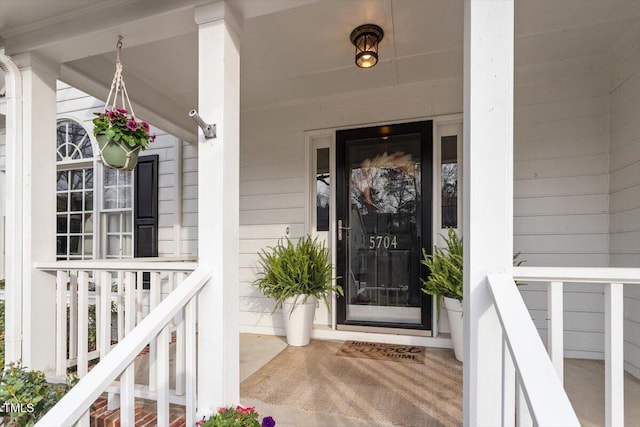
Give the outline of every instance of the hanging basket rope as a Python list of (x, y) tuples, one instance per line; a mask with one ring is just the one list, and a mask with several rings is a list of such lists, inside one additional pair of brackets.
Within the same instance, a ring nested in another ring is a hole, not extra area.
[[(124, 170), (133, 170), (137, 163), (137, 157), (142, 148), (140, 145), (133, 148), (121, 139), (116, 141), (102, 134), (95, 136), (98, 142), (99, 152), (102, 159), (103, 163), (112, 168)], [(117, 43), (116, 58), (116, 67), (109, 94), (106, 101), (105, 106), (104, 113), (109, 115), (109, 112), (125, 114), (130, 113), (132, 120), (135, 120), (135, 114), (129, 98), (125, 83), (122, 74), (123, 67), (121, 61), (122, 37), (120, 37)], [(120, 107), (117, 105), (120, 98)]]

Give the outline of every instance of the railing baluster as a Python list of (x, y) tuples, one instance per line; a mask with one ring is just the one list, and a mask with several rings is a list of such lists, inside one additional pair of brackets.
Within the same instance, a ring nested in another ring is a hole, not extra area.
[(516, 425), (519, 427), (533, 427), (533, 422), (525, 396), (522, 387), (521, 381), (518, 374), (516, 378)]
[(157, 425), (161, 427), (169, 427), (169, 353), (170, 333), (169, 326), (166, 326), (160, 333), (157, 338), (157, 359), (156, 363), (157, 367)]
[(61, 378), (66, 378), (67, 358), (67, 285), (69, 280), (67, 272), (60, 270), (56, 276), (56, 375)]
[(185, 385), (186, 405), (185, 409), (186, 417), (186, 426), (192, 426), (196, 424), (196, 408), (195, 404), (196, 394), (196, 338), (197, 298), (193, 297), (187, 304), (184, 310), (185, 326)]
[(143, 298), (144, 276), (144, 271), (139, 271), (136, 276), (137, 280), (136, 287), (136, 301), (137, 299), (136, 306), (136, 325), (142, 320), (144, 316), (143, 309)]
[(502, 349), (502, 427), (515, 427), (516, 391), (515, 387), (516, 381), (516, 375), (515, 368), (508, 346), (506, 337), (503, 332)]
[(119, 343), (123, 338), (125, 333), (124, 328), (124, 312), (125, 308), (124, 297), (124, 293), (123, 272), (118, 270), (117, 275), (117, 318), (118, 340)]
[(77, 365), (77, 372), (79, 377), (82, 378), (88, 371), (88, 272), (84, 271), (78, 271), (78, 342)]
[(78, 300), (77, 273), (72, 271), (69, 275), (69, 341), (69, 358), (74, 358), (77, 354), (77, 337), (78, 331), (77, 324)]
[(624, 426), (624, 364), (623, 307), (624, 303), (622, 283), (611, 283), (605, 285), (605, 427)]
[(548, 311), (547, 315), (548, 329), (548, 351), (550, 355), (552, 363), (562, 384), (564, 379), (563, 369), (564, 361), (564, 351), (563, 336), (564, 332), (563, 321), (563, 282), (553, 281), (548, 284), (547, 298), (548, 300)]
[[(176, 329), (175, 364), (175, 391), (176, 395), (184, 395), (185, 391), (185, 326), (184, 311), (182, 310), (178, 312), (175, 318)], [(175, 273), (176, 277), (176, 289), (184, 281), (185, 273)]]
[[(150, 272), (150, 312), (161, 302), (161, 277), (160, 272)], [(157, 346), (155, 340), (149, 344), (149, 390), (156, 390), (157, 386), (156, 365), (156, 352)]]
[(136, 312), (135, 307), (135, 300), (136, 292), (135, 288), (136, 284), (136, 278), (135, 273), (131, 272), (125, 272), (125, 306), (124, 319), (125, 317), (124, 328), (125, 334), (127, 334), (134, 328), (135, 324), (135, 316)]
[(135, 426), (135, 374), (134, 363), (131, 363), (123, 372), (120, 378), (120, 420), (122, 426)]
[(110, 351), (111, 345), (111, 277), (110, 273), (106, 271), (98, 272), (97, 282), (99, 286), (99, 291), (101, 295), (99, 311), (101, 312), (99, 328), (101, 331), (98, 347), (100, 351), (100, 357), (103, 358)]

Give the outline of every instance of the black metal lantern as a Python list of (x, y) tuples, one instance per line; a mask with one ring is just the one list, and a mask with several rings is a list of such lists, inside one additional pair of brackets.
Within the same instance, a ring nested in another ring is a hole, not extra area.
[(379, 26), (372, 24), (366, 24), (358, 27), (353, 30), (350, 36), (351, 41), (355, 47), (355, 62), (358, 67), (363, 68), (369, 68), (375, 66), (378, 61), (378, 44), (383, 38), (384, 32)]

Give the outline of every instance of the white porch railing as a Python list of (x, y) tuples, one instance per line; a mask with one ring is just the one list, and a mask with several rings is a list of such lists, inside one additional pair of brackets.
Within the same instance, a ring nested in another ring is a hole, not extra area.
[(605, 426), (610, 427), (624, 425), (624, 344), (623, 327), (624, 317), (623, 308), (624, 304), (623, 285), (640, 285), (640, 268), (575, 268), (553, 267), (515, 267), (514, 272), (514, 279), (528, 282), (542, 282), (547, 283), (548, 316), (548, 350), (554, 367), (561, 381), (564, 375), (563, 310), (563, 291), (564, 283), (592, 284), (602, 284), (604, 288), (605, 346)]
[[(56, 274), (56, 363), (55, 376), (65, 380), (68, 367), (76, 366), (77, 375), (82, 378), (88, 370), (89, 361), (106, 356), (113, 344), (118, 342), (154, 308), (159, 304), (163, 296), (168, 294), (183, 281), (185, 276), (197, 267), (196, 262), (186, 262), (181, 259), (163, 260), (156, 258), (140, 258), (136, 259), (114, 260), (67, 261), (44, 263), (37, 263), (36, 268)], [(155, 360), (155, 344), (150, 347), (151, 359)], [(155, 376), (150, 373), (150, 388), (154, 387)], [(177, 340), (182, 341), (182, 336), (177, 336)], [(149, 366), (152, 371), (155, 366)], [(180, 329), (177, 334), (182, 335)]]
[[(503, 333), (502, 358), (502, 426), (580, 426), (578, 419), (546, 352), (539, 335), (513, 279), (505, 275), (489, 275), (488, 284)], [(481, 363), (477, 368), (482, 369)]]
[[(175, 391), (184, 395), (183, 403), (186, 407), (186, 425), (195, 425), (196, 379), (196, 315), (197, 295), (210, 280), (211, 272), (207, 269), (200, 267), (190, 275), (133, 328), (133, 310), (125, 319), (125, 327), (132, 328), (114, 349), (104, 356), (96, 366), (86, 374), (70, 392), (35, 425), (42, 427), (49, 426), (71, 426), (78, 422), (82, 425), (88, 425), (88, 412), (92, 404), (103, 392), (113, 390), (114, 381), (119, 377), (118, 387), (120, 395), (119, 401), (121, 425), (132, 427), (135, 423), (135, 397), (136, 393), (134, 359), (147, 344), (155, 344), (157, 351), (154, 370), (156, 374), (155, 390), (149, 390), (145, 397), (157, 400), (157, 424), (161, 426), (169, 426), (169, 404), (173, 402), (169, 388), (169, 357), (170, 325), (174, 318), (179, 318), (177, 329), (183, 331), (184, 343), (184, 368), (181, 391)], [(130, 285), (134, 283), (134, 275), (129, 271), (125, 276), (125, 283)], [(130, 296), (125, 306), (131, 309), (134, 305)], [(86, 278), (79, 278), (79, 282), (87, 282)], [(176, 378), (176, 389), (178, 388), (178, 378)]]

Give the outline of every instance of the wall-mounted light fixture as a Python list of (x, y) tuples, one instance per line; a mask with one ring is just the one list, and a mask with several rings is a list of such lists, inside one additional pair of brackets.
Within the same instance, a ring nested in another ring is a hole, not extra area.
[(378, 44), (383, 38), (384, 32), (379, 26), (372, 24), (366, 24), (357, 27), (351, 32), (350, 39), (355, 47), (355, 62), (358, 67), (363, 68), (369, 68), (376, 65), (378, 61)]

